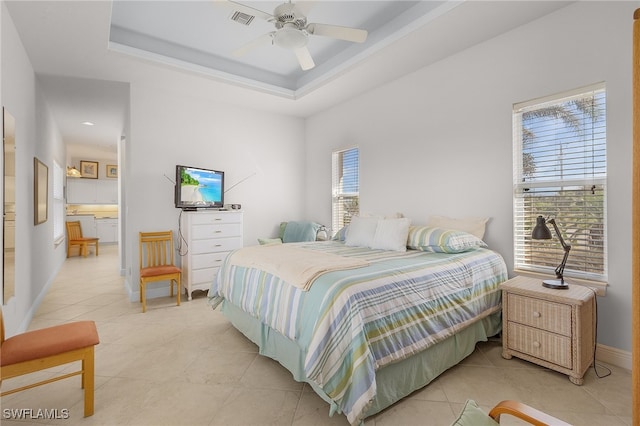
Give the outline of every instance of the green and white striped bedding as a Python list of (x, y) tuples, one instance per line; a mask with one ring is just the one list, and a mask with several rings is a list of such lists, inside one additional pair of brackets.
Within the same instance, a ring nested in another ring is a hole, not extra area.
[(323, 251), (367, 260), (370, 265), (360, 268), (326, 273), (316, 279), (308, 292), (289, 285), (274, 275), (258, 270), (231, 265), (227, 257), (209, 291), (210, 302), (214, 307), (225, 299), (298, 344), (306, 355), (304, 370), (308, 380), (324, 391), (347, 417), (351, 424), (359, 423), (376, 393), (375, 373), (378, 368), (411, 356), (448, 337), (472, 323), (500, 309), (499, 283), (507, 279), (506, 265), (500, 255), (488, 249), (480, 248), (463, 253), (451, 254), (415, 251), (397, 252), (345, 246), (341, 241), (295, 243), (302, 249)]

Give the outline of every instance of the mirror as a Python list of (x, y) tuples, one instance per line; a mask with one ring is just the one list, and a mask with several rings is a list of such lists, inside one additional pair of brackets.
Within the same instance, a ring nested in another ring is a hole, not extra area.
[(3, 107), (3, 168), (4, 172), (3, 203), (3, 222), (4, 226), (3, 241), (3, 304), (6, 305), (10, 298), (14, 296), (15, 292), (15, 192), (15, 119)]

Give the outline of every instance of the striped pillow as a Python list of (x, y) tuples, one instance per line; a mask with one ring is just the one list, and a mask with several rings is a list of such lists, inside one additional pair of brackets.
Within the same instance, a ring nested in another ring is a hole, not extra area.
[(407, 243), (407, 248), (428, 252), (451, 253), (459, 253), (471, 250), (480, 247), (487, 247), (486, 243), (477, 237), (473, 235), (463, 231), (423, 226), (410, 226)]

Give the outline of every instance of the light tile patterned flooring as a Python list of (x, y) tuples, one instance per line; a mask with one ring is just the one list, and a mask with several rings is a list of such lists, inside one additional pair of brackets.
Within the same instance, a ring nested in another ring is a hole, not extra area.
[[(149, 300), (147, 313), (143, 314), (139, 303), (129, 301), (117, 269), (117, 247), (101, 245), (99, 257), (73, 258), (66, 260), (29, 328), (34, 329), (74, 320), (96, 320), (101, 341), (96, 350), (96, 377), (95, 414), (87, 419), (82, 417), (82, 393), (78, 376), (8, 396), (2, 398), (2, 424), (109, 425), (348, 425), (343, 415), (328, 417), (328, 405), (313, 393), (308, 386), (294, 381), (289, 373), (277, 363), (257, 354), (257, 347), (229, 325), (220, 312), (209, 309), (204, 291), (195, 293), (192, 301), (183, 300), (179, 307), (168, 297)], [(444, 373), (431, 384), (384, 411), (365, 420), (365, 425), (450, 425), (467, 399), (475, 399), (486, 411), (503, 399), (520, 400), (576, 425), (631, 425), (631, 375), (629, 371), (611, 366), (612, 375), (598, 379), (593, 368), (589, 369), (583, 386), (574, 386), (565, 376), (517, 359), (502, 360), (499, 341), (478, 344), (476, 351), (459, 365)], [(70, 418), (56, 420), (34, 419), (17, 421), (8, 419), (6, 409), (69, 409)], [(19, 378), (3, 382), (2, 389), (10, 389), (24, 380)], [(506, 415), (502, 424), (523, 424)], [(52, 376), (51, 372), (35, 374), (40, 378)]]

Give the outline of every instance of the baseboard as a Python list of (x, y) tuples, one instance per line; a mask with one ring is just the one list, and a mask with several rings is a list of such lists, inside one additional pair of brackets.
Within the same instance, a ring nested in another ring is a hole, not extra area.
[(625, 351), (612, 347), (600, 344), (597, 344), (596, 349), (596, 360), (618, 367), (620, 367), (631, 371), (632, 367), (632, 357), (631, 352)]

